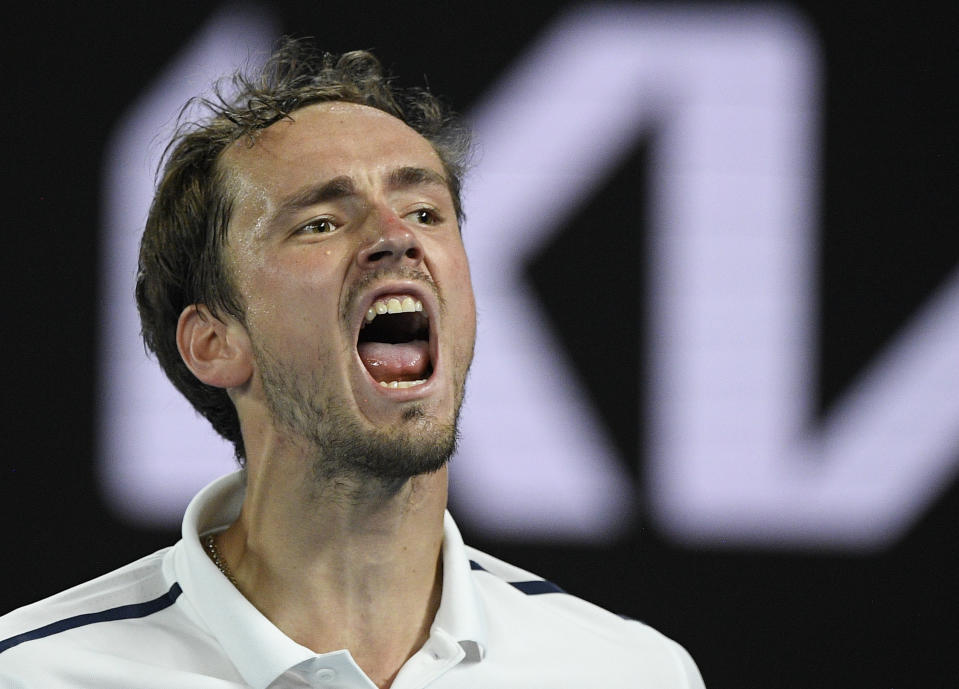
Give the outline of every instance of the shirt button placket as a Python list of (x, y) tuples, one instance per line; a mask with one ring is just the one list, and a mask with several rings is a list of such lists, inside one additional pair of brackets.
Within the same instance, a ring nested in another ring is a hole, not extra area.
[(319, 668), (313, 674), (314, 680), (321, 685), (327, 685), (333, 682), (337, 678), (337, 673), (332, 668)]

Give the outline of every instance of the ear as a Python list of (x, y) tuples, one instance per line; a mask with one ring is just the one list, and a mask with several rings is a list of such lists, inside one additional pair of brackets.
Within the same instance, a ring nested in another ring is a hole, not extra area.
[(250, 343), (245, 328), (232, 318), (224, 321), (213, 315), (205, 304), (194, 304), (184, 309), (178, 320), (176, 337), (179, 352), (185, 364), (200, 381), (209, 385), (222, 388), (234, 388), (245, 384), (252, 375), (252, 359)]

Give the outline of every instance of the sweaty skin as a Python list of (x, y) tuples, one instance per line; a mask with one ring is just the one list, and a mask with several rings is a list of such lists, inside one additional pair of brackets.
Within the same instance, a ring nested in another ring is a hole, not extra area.
[[(245, 596), (289, 637), (319, 653), (347, 648), (377, 686), (389, 686), (402, 664), (424, 643), (440, 599), (440, 553), (447, 488), (447, 468), (402, 479), (381, 479), (344, 470), (324, 479), (324, 452), (358, 438), (381, 447), (428, 447), (444, 441), (454, 430), (475, 339), (475, 307), (464, 246), (441, 162), (429, 142), (400, 121), (376, 109), (355, 104), (329, 103), (305, 107), (261, 132), (252, 145), (241, 139), (221, 157), (235, 203), (228, 233), (227, 263), (246, 308), (244, 321), (182, 316), (178, 338), (185, 361), (201, 380), (227, 389), (238, 410), (247, 454), (247, 493), (241, 515), (216, 541)], [(371, 344), (358, 354), (357, 339), (366, 314), (377, 299), (394, 293), (421, 300), (429, 321), (429, 341), (391, 349)], [(382, 387), (362, 359), (410, 377), (433, 369), (426, 383), (406, 388)]]

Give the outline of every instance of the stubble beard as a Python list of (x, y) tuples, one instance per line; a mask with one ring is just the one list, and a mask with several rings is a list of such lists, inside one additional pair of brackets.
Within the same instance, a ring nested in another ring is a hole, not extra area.
[(465, 371), (457, 386), (458, 391), (452, 418), (447, 421), (429, 417), (420, 405), (409, 405), (397, 425), (381, 429), (364, 427), (345, 401), (331, 396), (322, 397), (317, 372), (305, 377), (297, 376), (266, 349), (253, 342), (253, 354), (261, 377), (268, 409), (276, 425), (292, 434), (294, 442), (304, 444), (311, 455), (314, 479), (323, 486), (341, 483), (361, 485), (370, 490), (382, 489), (392, 493), (412, 477), (437, 471), (446, 465), (455, 452), (458, 439), (458, 419), (465, 386)]

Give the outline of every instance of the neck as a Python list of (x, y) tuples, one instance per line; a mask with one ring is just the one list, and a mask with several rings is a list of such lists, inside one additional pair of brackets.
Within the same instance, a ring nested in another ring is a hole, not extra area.
[(240, 517), (217, 541), (220, 554), (236, 580), (237, 587), (268, 619), (295, 641), (318, 653), (347, 649), (367, 675), (380, 686), (388, 686), (403, 663), (424, 644), (439, 603), (441, 591), (441, 550), (447, 491), (447, 469), (399, 482), (383, 482), (374, 480), (336, 479), (321, 483), (309, 471), (290, 469), (292, 462), (266, 462), (249, 468), (246, 497)]

